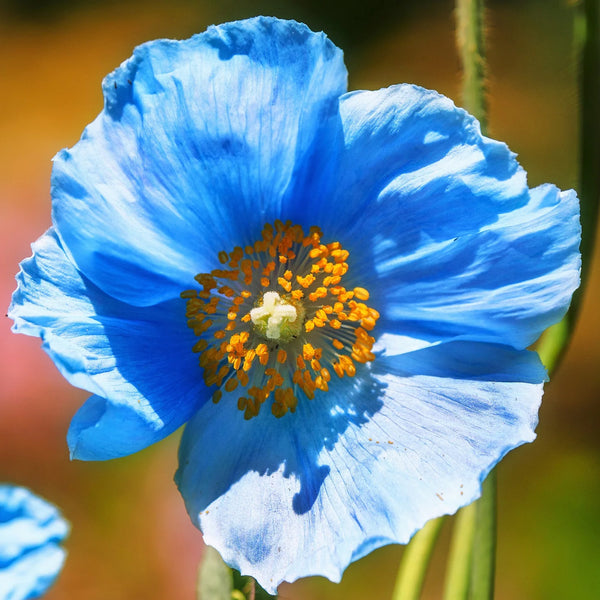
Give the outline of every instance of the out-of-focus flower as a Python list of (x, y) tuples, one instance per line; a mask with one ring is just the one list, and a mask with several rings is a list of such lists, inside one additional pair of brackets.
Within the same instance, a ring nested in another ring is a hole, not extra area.
[(295, 22), (258, 18), (215, 27), (186, 41), (161, 40), (144, 44), (104, 81), (105, 108), (74, 147), (56, 155), (52, 179), (53, 227), (33, 245), (34, 256), (23, 263), (10, 312), (16, 331), (41, 337), (46, 350), (69, 381), (94, 393), (75, 416), (67, 436), (73, 457), (83, 459), (107, 459), (132, 453), (160, 439), (186, 422), (176, 479), (192, 519), (229, 564), (254, 577), (270, 592), (282, 581), (318, 573), (338, 581), (346, 565), (385, 543), (406, 542), (428, 519), (455, 511), (478, 496), (482, 479), (507, 451), (533, 438), (545, 372), (536, 354), (526, 350), (546, 327), (563, 317), (579, 278), (579, 226), (577, 196), (548, 185), (529, 190), (525, 173), (505, 145), (482, 136), (477, 121), (440, 94), (409, 85), (347, 94), (342, 53), (325, 37)]
[(4, 600), (24, 600), (41, 596), (55, 580), (63, 565), (66, 553), (58, 544), (68, 535), (69, 526), (55, 507), (23, 488), (0, 483), (0, 597)]

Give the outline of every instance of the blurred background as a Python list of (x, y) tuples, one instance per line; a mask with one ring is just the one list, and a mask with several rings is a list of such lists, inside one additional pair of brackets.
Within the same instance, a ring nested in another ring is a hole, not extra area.
[[(8, 307), (18, 262), (30, 254), (29, 244), (50, 226), (49, 182), (52, 156), (61, 148), (74, 145), (84, 127), (102, 109), (101, 78), (131, 54), (134, 45), (158, 37), (184, 38), (218, 22), (265, 14), (305, 21), (313, 30), (324, 30), (345, 53), (352, 89), (374, 89), (405, 81), (436, 89), (460, 103), (458, 59), (454, 49), (452, 2), (447, 0), (391, 1), (280, 0), (276, 1), (212, 0), (0, 0), (0, 306)], [(0, 336), (0, 479), (25, 485), (59, 505), (72, 524), (67, 565), (47, 600), (193, 600), (197, 565), (203, 549), (200, 533), (191, 525), (172, 480), (176, 465), (178, 434), (134, 456), (105, 463), (69, 462), (65, 437), (71, 416), (88, 395), (64, 382), (35, 339), (10, 334), (10, 320), (2, 318)], [(600, 595), (600, 439), (599, 432), (600, 352), (598, 304), (599, 275), (590, 279), (580, 320), (566, 358), (546, 390), (536, 442), (510, 453), (499, 468), (499, 531), (497, 581), (497, 600), (597, 599)], [(572, 52), (573, 10), (567, 0), (488, 0), (490, 132), (517, 152), (533, 186), (550, 180), (564, 189), (577, 185), (577, 69)], [(280, 587), (280, 598), (294, 600), (389, 598), (403, 548), (390, 545), (349, 567), (340, 586), (315, 577)], [(434, 557), (424, 597), (439, 599), (450, 529), (447, 522)]]

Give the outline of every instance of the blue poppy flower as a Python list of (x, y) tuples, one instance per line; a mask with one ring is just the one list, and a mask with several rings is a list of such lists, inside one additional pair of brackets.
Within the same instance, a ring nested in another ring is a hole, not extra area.
[(63, 565), (65, 558), (65, 551), (58, 545), (68, 534), (69, 526), (55, 507), (23, 488), (0, 483), (0, 597), (4, 600), (25, 600), (42, 595), (55, 580)]
[(192, 519), (227, 563), (254, 577), (271, 593), (281, 582), (318, 574), (337, 581), (348, 564), (385, 543), (405, 543), (428, 519), (454, 511), (478, 497), (485, 474), (511, 449), (533, 438), (546, 373), (536, 354), (525, 349), (564, 315), (579, 280), (579, 225), (577, 195), (546, 185), (529, 190), (525, 173), (504, 144), (482, 136), (477, 121), (438, 93), (410, 85), (347, 93), (342, 52), (325, 37), (296, 22), (259, 18), (212, 27), (186, 41), (159, 40), (138, 47), (131, 58), (104, 79), (105, 108), (74, 147), (55, 156), (52, 178), (53, 227), (33, 245), (33, 257), (23, 262), (10, 312), (15, 331), (42, 337), (44, 347), (68, 381), (94, 394), (75, 415), (67, 437), (73, 458), (97, 460), (127, 455), (156, 442), (185, 423), (176, 480)]

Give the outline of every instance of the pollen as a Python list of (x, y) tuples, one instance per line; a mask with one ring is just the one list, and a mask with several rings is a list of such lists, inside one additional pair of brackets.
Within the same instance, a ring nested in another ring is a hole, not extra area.
[(215, 268), (209, 273), (200, 273), (195, 278), (200, 287), (183, 291), (180, 296), (186, 303), (184, 317), (198, 339), (191, 349), (197, 356), (203, 379), (215, 404), (232, 403), (242, 412), (245, 419), (257, 418), (265, 402), (276, 419), (295, 412), (299, 402), (309, 401), (329, 392), (337, 378), (357, 376), (365, 363), (375, 360), (373, 333), (380, 313), (366, 303), (371, 295), (365, 287), (344, 288), (344, 279), (350, 271), (351, 254), (339, 241), (325, 242), (321, 229), (312, 226), (307, 234), (301, 226), (278, 220), (264, 226), (259, 239), (234, 247), (230, 252), (215, 250)]

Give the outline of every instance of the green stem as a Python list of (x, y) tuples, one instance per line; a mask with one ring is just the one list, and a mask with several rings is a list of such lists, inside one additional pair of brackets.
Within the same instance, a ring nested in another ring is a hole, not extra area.
[[(579, 78), (580, 86), (580, 152), (579, 195), (581, 206), (582, 240), (581, 244), (582, 264), (582, 283), (586, 281), (590, 266), (593, 252), (600, 199), (600, 0), (584, 0), (579, 4), (576, 16), (576, 27), (575, 44), (580, 66)], [(583, 285), (574, 297), (574, 308), (578, 309)]]
[[(491, 472), (482, 486), (482, 495), (480, 499), (462, 511), (457, 521), (452, 543), (447, 572), (444, 600), (488, 600), (493, 598), (494, 588), (496, 534), (496, 482), (495, 473)], [(463, 106), (478, 119), (483, 133), (487, 132), (487, 109), (485, 83), (486, 72), (484, 22), (484, 0), (456, 0), (456, 40), (463, 73)]]
[(573, 321), (571, 312), (568, 312), (562, 320), (549, 328), (544, 332), (536, 348), (542, 362), (547, 369), (548, 373), (553, 372), (558, 365), (565, 351), (572, 328)]
[(471, 566), (472, 550), (477, 512), (476, 502), (464, 507), (457, 513), (453, 528), (453, 533), (449, 553), (447, 573), (446, 577), (443, 600), (467, 600), (471, 573)]
[(418, 600), (420, 595), (429, 562), (440, 530), (445, 518), (441, 517), (430, 521), (415, 535), (405, 549), (398, 574), (393, 594), (392, 600)]
[(494, 596), (495, 562), (496, 554), (496, 532), (497, 528), (496, 519), (497, 512), (496, 508), (497, 486), (496, 473), (493, 469), (487, 477), (482, 486), (482, 496), (476, 503), (476, 512), (471, 573), (470, 600), (491, 600)]
[(486, 72), (484, 37), (484, 0), (456, 0), (456, 41), (463, 74), (462, 94), (464, 107), (480, 121), (482, 132), (487, 131), (487, 105), (485, 91), (485, 78)]
[(575, 17), (575, 56), (580, 67), (579, 74), (580, 100), (580, 153), (579, 194), (581, 213), (582, 239), (580, 247), (582, 258), (581, 285), (574, 295), (570, 309), (561, 322), (548, 329), (540, 340), (537, 350), (546, 368), (551, 372), (557, 367), (566, 347), (581, 307), (581, 301), (589, 273), (593, 254), (600, 199), (600, 0), (581, 0), (577, 7)]

